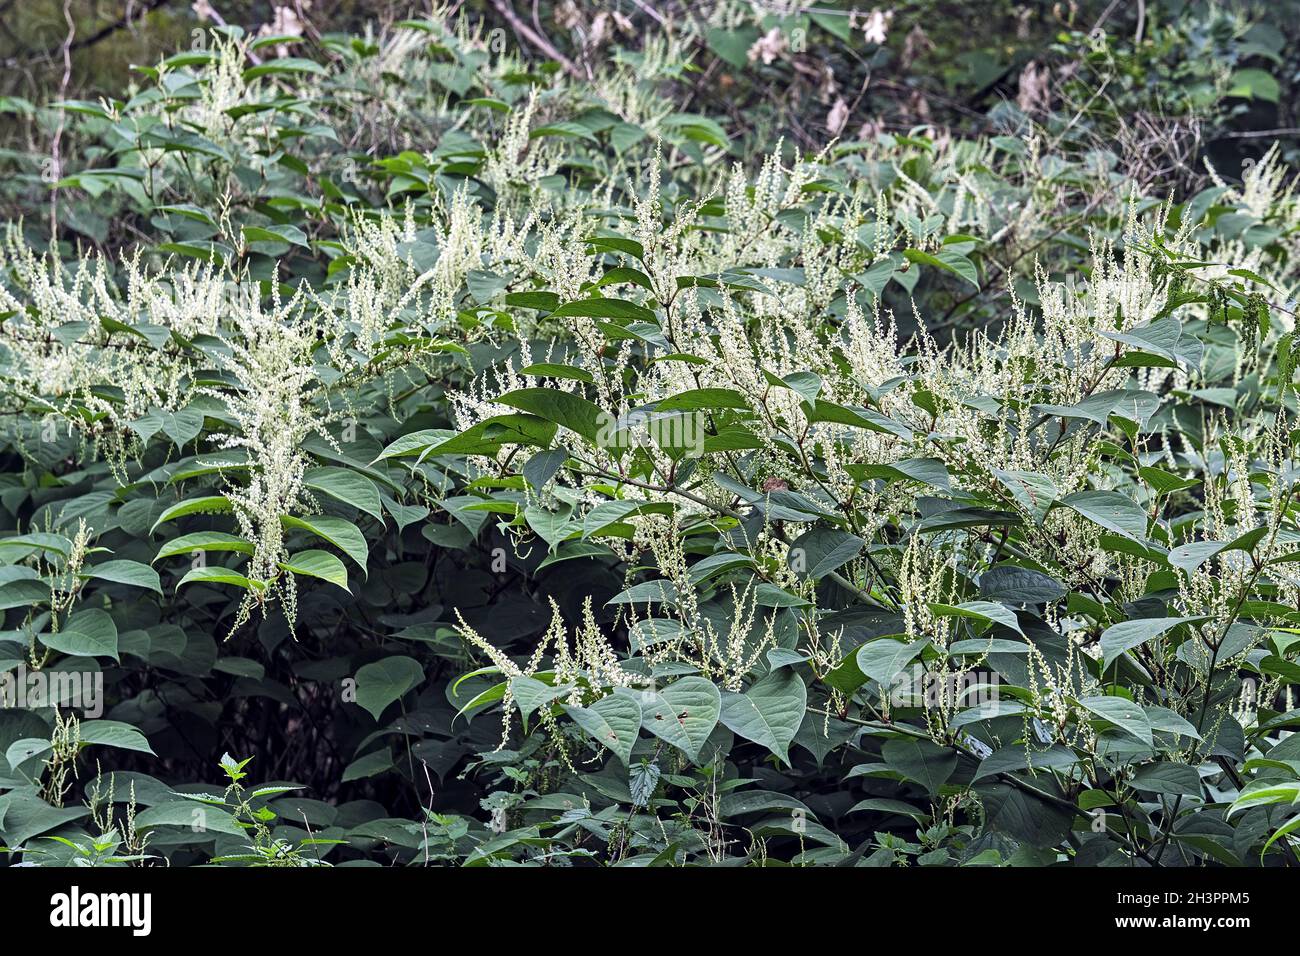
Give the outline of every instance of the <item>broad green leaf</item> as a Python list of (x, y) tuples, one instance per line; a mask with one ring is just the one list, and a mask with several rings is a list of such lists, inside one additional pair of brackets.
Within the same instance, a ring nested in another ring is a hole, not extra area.
[(85, 720), (80, 723), (79, 738), (82, 744), (96, 744), (146, 753), (153, 755), (153, 751), (144, 735), (132, 725), (118, 721), (108, 720)]
[(641, 726), (642, 709), (636, 692), (623, 688), (616, 688), (613, 693), (596, 701), (587, 707), (565, 706), (566, 713), (600, 745), (614, 753), (625, 766), (630, 766), (631, 754)]
[(1086, 491), (1073, 494), (1062, 499), (1062, 503), (1105, 529), (1135, 540), (1145, 540), (1148, 517), (1145, 511), (1130, 498), (1116, 491)]
[(312, 549), (291, 554), (287, 561), (280, 563), (279, 568), (297, 575), (316, 577), (336, 585), (344, 590), (349, 592), (346, 568), (338, 557), (328, 552)]
[(235, 585), (249, 590), (264, 590), (265, 586), (262, 582), (254, 581), (235, 571), (224, 567), (216, 566), (201, 566), (192, 569), (184, 575), (177, 584), (178, 589), (185, 584), (198, 583)]
[(1079, 700), (1079, 704), (1094, 714), (1128, 732), (1149, 746), (1152, 745), (1152, 729), (1149, 717), (1141, 707), (1129, 700), (1115, 696), (1091, 696)]
[(882, 757), (887, 765), (908, 779), (920, 784), (932, 795), (951, 777), (957, 766), (957, 753), (950, 748), (939, 746), (930, 741), (907, 736), (886, 740), (881, 749)]
[(930, 604), (931, 611), (937, 616), (942, 617), (956, 616), (997, 623), (1024, 635), (1015, 612), (1001, 603), (990, 601), (968, 601), (958, 605)]
[(784, 762), (789, 764), (788, 749), (807, 712), (807, 692), (803, 681), (793, 670), (783, 669), (769, 674), (742, 694), (727, 692), (723, 695), (720, 719), (725, 726), (740, 736), (766, 747)]
[(424, 681), (425, 675), (419, 662), (408, 656), (396, 655), (365, 665), (358, 670), (355, 678), (356, 703), (365, 709), (378, 721), (387, 707)]
[(865, 644), (857, 650), (855, 657), (856, 665), (862, 674), (876, 681), (884, 688), (891, 688), (898, 676), (915, 657), (931, 643), (929, 638), (908, 642), (899, 641), (887, 637), (875, 640)]
[(287, 528), (300, 528), (308, 531), (336, 546), (351, 558), (365, 574), (367, 569), (368, 546), (365, 537), (355, 524), (342, 518), (325, 515), (315, 515), (307, 517), (281, 516), (281, 522)]
[(164, 543), (153, 560), (157, 561), (169, 557), (180, 555), (191, 556), (194, 552), (223, 551), (253, 554), (255, 549), (252, 543), (240, 537), (222, 532), (197, 532), (183, 535)]
[(308, 470), (302, 482), (308, 489), (325, 494), (358, 509), (382, 522), (382, 507), (379, 492), (372, 480), (356, 471), (336, 466), (326, 466)]
[(57, 633), (40, 633), (39, 641), (52, 649), (72, 656), (91, 657), (109, 657), (118, 662), (118, 630), (112, 618), (105, 611), (98, 609), (88, 609), (74, 613)]
[(721, 696), (716, 686), (710, 681), (700, 677), (683, 677), (659, 691), (647, 691), (642, 698), (642, 727), (681, 750), (692, 760), (698, 759), (700, 750), (718, 722), (721, 708)]
[(244, 837), (245, 831), (228, 811), (214, 806), (189, 800), (176, 800), (155, 805), (142, 810), (136, 815), (135, 822), (138, 831), (148, 831), (161, 826), (172, 826), (187, 830), (201, 839), (204, 834), (227, 834)]
[(535, 387), (509, 392), (497, 398), (497, 402), (514, 407), (569, 429), (595, 444), (603, 428), (610, 429), (613, 418), (589, 401), (576, 394), (547, 388)]
[(854, 558), (862, 551), (866, 543), (863, 538), (839, 529), (814, 527), (803, 534), (792, 543), (787, 560), (792, 569), (817, 581), (835, 571)]
[(1174, 617), (1176, 618), (1144, 618), (1125, 621), (1111, 626), (1103, 632), (1100, 643), (1103, 654), (1103, 667), (1108, 668), (1113, 661), (1125, 652), (1169, 631), (1181, 624), (1206, 619), (1202, 618)]
[(194, 514), (210, 514), (229, 513), (233, 506), (225, 496), (217, 495), (190, 499), (181, 502), (166, 509), (155, 522), (151, 531), (156, 530), (159, 525), (178, 518)]
[(147, 565), (134, 561), (122, 559), (115, 559), (90, 566), (84, 573), (85, 577), (144, 588), (161, 594), (162, 590), (158, 573)]

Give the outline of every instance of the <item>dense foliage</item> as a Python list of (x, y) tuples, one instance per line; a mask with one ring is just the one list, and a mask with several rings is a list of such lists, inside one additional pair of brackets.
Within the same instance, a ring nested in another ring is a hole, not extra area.
[(845, 82), (840, 52), (864, 48), (885, 66), (890, 18), (769, 15), (721, 4), (704, 21), (540, 63), (488, 20), (435, 16), (315, 39), (213, 27), (109, 97), (4, 105), (58, 130), (63, 152), (14, 152), (4, 195), (16, 211), (0, 239), (0, 696), (0, 841), (21, 864), (1047, 865), (1295, 865), (1300, 796), (1300, 564), (1294, 292), (1300, 204), (1279, 146), (1229, 176), (1199, 138), (1256, 101), (1277, 102), (1281, 35), (1234, 12), (1151, 4), (1135, 35), (1062, 31), (1051, 75), (1024, 68), (1019, 102), (1002, 101), (973, 130), (867, 121), (836, 93), (818, 146), (773, 136), (807, 104), (779, 102), (750, 127), (683, 96), (704, 48), (755, 98), (764, 68), (798, 70), (797, 30), (821, 30), (841, 43), (816, 60)]

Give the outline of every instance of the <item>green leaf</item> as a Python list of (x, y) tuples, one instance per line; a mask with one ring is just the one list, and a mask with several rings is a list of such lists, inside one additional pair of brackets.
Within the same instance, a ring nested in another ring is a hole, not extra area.
[(229, 513), (233, 507), (231, 503), (225, 496), (217, 495), (197, 498), (183, 501), (166, 509), (155, 522), (150, 531), (155, 531), (160, 524), (193, 514), (206, 514)]
[(544, 709), (549, 710), (555, 700), (569, 693), (572, 689), (571, 684), (557, 685), (540, 680), (535, 677), (521, 675), (510, 678), (509, 683), (510, 692), (523, 717), (527, 720), (533, 713)]
[(791, 544), (788, 561), (793, 569), (806, 575), (813, 580), (819, 580), (842, 566), (857, 556), (866, 545), (865, 539), (839, 529), (815, 527), (805, 532)]
[(327, 75), (327, 70), (316, 62), (304, 58), (288, 57), (265, 62), (246, 69), (243, 73), (243, 80), (247, 82), (262, 76), (307, 73), (323, 76)]
[(596, 701), (588, 707), (565, 706), (566, 713), (601, 746), (613, 752), (625, 766), (629, 766), (632, 752), (642, 723), (642, 710), (636, 692), (623, 688), (616, 688), (613, 693)]
[(887, 765), (909, 779), (923, 786), (932, 795), (936, 794), (941, 786), (951, 777), (957, 766), (957, 754), (953, 749), (939, 746), (931, 741), (908, 736), (887, 740), (881, 747), (882, 757)]
[(360, 667), (356, 675), (356, 703), (369, 712), (378, 721), (387, 707), (424, 681), (425, 675), (419, 662), (408, 656), (397, 655)]
[(1176, 618), (1145, 618), (1126, 621), (1113, 625), (1105, 630), (1101, 637), (1100, 644), (1103, 654), (1103, 668), (1107, 668), (1124, 652), (1140, 645), (1184, 623), (1205, 620), (1207, 618), (1174, 617)]
[(378, 490), (372, 480), (354, 470), (333, 466), (310, 469), (304, 477), (303, 484), (309, 489), (323, 493), (374, 517), (382, 523), (382, 504)]
[(218, 566), (203, 566), (194, 568), (187, 572), (177, 584), (177, 588), (190, 583), (225, 584), (238, 586), (250, 590), (265, 590), (265, 585), (260, 582), (253, 581), (233, 570)]
[(1255, 68), (1238, 69), (1232, 76), (1230, 89), (1223, 95), (1228, 96), (1262, 100), (1276, 104), (1280, 99), (1281, 88), (1276, 78), (1266, 70)]
[(1149, 746), (1153, 745), (1152, 728), (1149, 718), (1143, 709), (1132, 701), (1117, 696), (1093, 696), (1078, 700), (1081, 706), (1105, 720), (1128, 732)]
[(1067, 589), (1062, 583), (1035, 569), (1003, 564), (985, 571), (979, 579), (980, 595), (993, 601), (1017, 604), (1043, 604), (1057, 601), (1066, 595)]
[(1229, 809), (1227, 814), (1229, 818), (1237, 812), (1259, 806), (1280, 804), (1285, 805), (1300, 805), (1300, 781), (1278, 783), (1274, 781), (1261, 781), (1250, 785), (1238, 796)]
[(1224, 542), (1212, 541), (1196, 541), (1183, 544), (1170, 549), (1167, 558), (1169, 564), (1191, 575), (1204, 563), (1225, 549), (1228, 545)]
[(997, 623), (1024, 635), (1015, 612), (1001, 603), (986, 601), (969, 601), (955, 606), (936, 603), (930, 605), (931, 610), (936, 616), (943, 617), (956, 616)]
[(978, 290), (979, 289), (978, 274), (974, 265), (963, 255), (953, 250), (942, 250), (936, 255), (912, 248), (904, 249), (903, 255), (908, 261), (933, 267), (953, 273), (968, 282)]
[(354, 760), (345, 767), (340, 778), (343, 783), (373, 777), (393, 769), (394, 763), (391, 751), (386, 746), (381, 748)]
[(3, 828), (4, 844), (9, 847), (20, 847), (32, 838), (87, 816), (89, 812), (85, 806), (58, 808), (51, 806), (33, 792), (14, 790), (0, 798), (0, 814), (3, 818)]
[(716, 686), (709, 680), (699, 677), (684, 677), (658, 692), (646, 692), (642, 698), (642, 727), (684, 752), (692, 760), (698, 759), (700, 750), (718, 722), (721, 708), (721, 696)]
[(39, 635), (39, 640), (47, 647), (72, 656), (91, 657), (109, 657), (119, 662), (117, 626), (107, 612), (99, 609), (89, 609), (74, 613), (57, 633)]
[(1166, 762), (1141, 766), (1134, 775), (1132, 783), (1138, 789), (1163, 795), (1199, 797), (1201, 793), (1200, 775), (1192, 765)]
[(653, 311), (642, 306), (622, 300), (607, 298), (591, 298), (561, 305), (554, 310), (551, 318), (568, 317), (581, 317), (630, 320), (645, 322), (656, 322), (656, 317)]
[(728, 692), (723, 695), (720, 719), (724, 725), (738, 735), (766, 747), (784, 762), (789, 764), (788, 749), (807, 712), (807, 692), (803, 681), (793, 670), (783, 669), (769, 674), (742, 694)]
[(244, 837), (245, 831), (230, 813), (217, 807), (191, 800), (182, 799), (158, 804), (142, 810), (136, 815), (135, 823), (138, 830), (147, 831), (160, 826), (173, 826), (189, 830), (194, 834), (221, 833)]
[(713, 387), (696, 389), (681, 392), (660, 400), (655, 407), (659, 412), (678, 411), (690, 411), (727, 409), (750, 410), (749, 401), (739, 392), (733, 389)]
[(243, 538), (223, 532), (198, 532), (181, 536), (164, 543), (153, 560), (155, 562), (164, 558), (180, 555), (190, 556), (195, 552), (215, 551), (220, 552), (234, 552), (252, 555), (255, 549), (252, 543)]
[(10, 769), (16, 771), (22, 764), (36, 756), (51, 752), (53, 748), (51, 741), (44, 738), (20, 738), (9, 745), (4, 755)]
[(1086, 491), (1073, 494), (1062, 499), (1062, 503), (1105, 529), (1135, 540), (1145, 540), (1148, 516), (1131, 498), (1114, 491)]
[(365, 537), (355, 524), (339, 517), (323, 515), (306, 517), (282, 516), (281, 521), (285, 528), (299, 528), (306, 530), (336, 546), (351, 558), (365, 574), (367, 569), (368, 546)]
[(889, 689), (906, 666), (926, 647), (930, 645), (930, 639), (926, 638), (908, 643), (885, 637), (862, 645), (857, 651), (855, 659), (857, 667), (861, 673), (878, 682), (882, 688)]
[(497, 402), (514, 407), (566, 428), (586, 438), (589, 442), (596, 443), (603, 423), (611, 423), (614, 419), (594, 404), (578, 395), (553, 389), (534, 387), (509, 392), (497, 398)]
[(161, 594), (162, 590), (158, 573), (147, 565), (132, 560), (115, 559), (92, 566), (85, 573), (86, 577), (149, 589)]
[(338, 557), (322, 550), (311, 549), (292, 554), (286, 561), (279, 564), (279, 568), (297, 575), (316, 577), (329, 582), (349, 592), (346, 568)]
[(86, 720), (81, 722), (79, 730), (79, 738), (82, 744), (96, 744), (155, 755), (146, 738), (138, 729), (127, 723), (109, 720)]

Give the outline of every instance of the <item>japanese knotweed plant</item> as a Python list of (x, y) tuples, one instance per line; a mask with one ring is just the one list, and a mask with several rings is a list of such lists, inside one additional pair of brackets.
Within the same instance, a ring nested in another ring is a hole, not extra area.
[[(1229, 796), (1247, 786), (1252, 753), (1288, 752), (1292, 631), (1296, 620), (1294, 415), (1289, 256), (1254, 246), (1251, 269), (1232, 267), (1239, 240), (1219, 237), (1206, 210), (1129, 196), (1109, 231), (1093, 230), (1086, 273), (1051, 274), (1041, 265), (998, 324), (940, 345), (923, 326), (910, 338), (857, 273), (944, 265), (974, 241), (963, 237), (915, 232), (916, 205), (851, 190), (805, 211), (786, 244), (773, 229), (759, 264), (744, 266), (745, 232), (716, 239), (695, 229), (710, 212), (708, 202), (663, 209), (655, 166), (632, 215), (586, 242), (605, 257), (608, 278), (579, 298), (531, 296), (525, 304), (567, 319), (579, 348), (520, 335), (518, 355), (479, 375), (469, 390), (452, 396), (461, 431), (406, 434), (380, 457), (460, 470), (469, 501), (479, 501), (517, 541), (534, 534), (551, 564), (606, 554), (625, 571), (606, 626), (629, 636), (619, 671), (636, 679), (592, 682), (580, 699), (545, 667), (548, 645), (539, 643), (522, 671), (479, 629), (460, 630), (509, 680), (468, 703), (538, 714), (566, 768), (575, 737), (633, 767), (638, 752), (655, 765), (665, 744), (706, 772), (718, 773), (735, 737), (757, 744), (788, 766), (792, 744), (848, 727), (845, 746), (868, 759), (854, 775), (896, 781), (978, 810), (976, 833), (1010, 800), (1026, 805), (1035, 832), (1064, 835), (1095, 811), (1087, 855), (1187, 863), (1201, 852), (1177, 838), (1178, 815), (1197, 809), (1224, 818)], [(769, 163), (752, 189), (729, 185), (724, 209), (751, 230), (759, 196), (775, 214), (794, 197), (771, 187), (779, 167)], [(690, 272), (717, 244), (733, 265), (710, 275)], [(1287, 789), (1253, 783), (1242, 808), (1264, 806)], [(803, 860), (833, 859), (843, 849), (833, 837)], [(941, 688), (921, 701), (899, 687), (913, 681)], [(981, 680), (950, 693), (950, 681), (975, 669)], [(1279, 837), (1263, 849), (1290, 858), (1294, 851)], [(962, 838), (962, 853), (980, 853), (987, 840)], [(1271, 189), (1267, 167), (1245, 190)], [(904, 178), (896, 191), (913, 198), (919, 188)]]
[[(140, 72), (121, 98), (60, 103), (66, 146), (58, 178), (24, 200), (0, 247), (0, 693), (0, 839), (22, 863), (315, 865), (321, 862), (611, 864), (1293, 864), (1300, 581), (1296, 580), (1296, 197), (1280, 153), (1184, 196), (1064, 117), (1020, 118), (985, 139), (920, 126), (906, 134), (864, 131), (814, 149), (688, 110), (680, 90), (708, 45), (751, 25), (754, 11), (733, 5), (582, 72), (538, 66), (468, 17), (407, 21), (349, 37), (255, 39), (231, 28)], [(228, 786), (199, 784), (221, 753), (255, 753), (272, 781), (246, 789), (240, 761), (221, 760)], [(764, 23), (749, 74), (782, 68), (781, 32)]]

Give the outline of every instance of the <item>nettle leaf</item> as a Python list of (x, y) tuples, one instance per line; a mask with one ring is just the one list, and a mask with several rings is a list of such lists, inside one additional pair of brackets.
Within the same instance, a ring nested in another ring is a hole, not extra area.
[(409, 656), (397, 655), (365, 665), (358, 670), (355, 677), (356, 703), (370, 713), (378, 721), (387, 708), (409, 691), (423, 682), (425, 678), (424, 672), (419, 662)]
[(807, 691), (802, 679), (790, 669), (776, 670), (755, 684), (742, 694), (727, 692), (723, 694), (720, 718), (724, 725), (738, 735), (766, 747), (785, 762), (789, 764), (788, 749), (800, 726), (807, 711)]
[(698, 759), (701, 749), (719, 720), (721, 709), (721, 696), (717, 687), (710, 681), (701, 677), (683, 677), (659, 691), (648, 691), (642, 695), (642, 727), (682, 751), (692, 760)]
[(634, 807), (647, 807), (661, 777), (661, 770), (656, 762), (640, 763), (630, 771), (628, 783), (631, 802)]
[(611, 694), (598, 700), (586, 707), (565, 706), (566, 713), (601, 746), (613, 752), (625, 766), (630, 766), (631, 754), (642, 723), (642, 709), (637, 692), (617, 687)]

